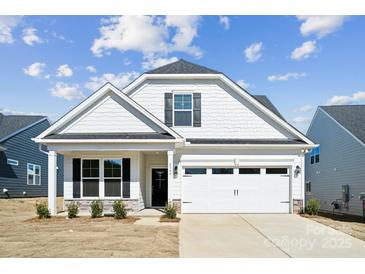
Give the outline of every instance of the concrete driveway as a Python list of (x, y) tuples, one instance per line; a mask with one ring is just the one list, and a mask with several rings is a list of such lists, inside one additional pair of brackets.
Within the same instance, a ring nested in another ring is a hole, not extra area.
[(188, 215), (182, 215), (182, 219), (180, 223), (180, 257), (365, 257), (365, 242), (349, 235), (308, 219), (292, 214), (192, 214)]

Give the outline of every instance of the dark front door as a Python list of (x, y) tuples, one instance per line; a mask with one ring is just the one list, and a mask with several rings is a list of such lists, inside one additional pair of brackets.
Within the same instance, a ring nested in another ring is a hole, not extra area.
[(164, 207), (167, 201), (168, 191), (167, 193), (168, 185), (168, 178), (167, 169), (163, 168), (156, 168), (152, 169), (152, 206), (155, 207)]

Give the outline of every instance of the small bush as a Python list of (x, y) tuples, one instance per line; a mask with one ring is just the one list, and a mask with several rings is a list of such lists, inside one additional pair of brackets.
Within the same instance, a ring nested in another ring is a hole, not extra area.
[(49, 218), (50, 218), (50, 213), (48, 209), (48, 204), (45, 202), (37, 202), (35, 206), (36, 208), (36, 213), (40, 219)]
[(305, 210), (308, 214), (313, 215), (317, 215), (320, 209), (320, 202), (316, 199), (312, 198), (308, 200)]
[(171, 202), (169, 203), (167, 203), (164, 210), (165, 210), (165, 216), (169, 219), (175, 219), (177, 214), (176, 212), (177, 210), (176, 206)]
[(77, 217), (77, 216), (79, 212), (79, 206), (77, 202), (72, 202), (68, 204), (67, 208), (68, 214), (68, 218), (72, 219), (73, 218)]
[(127, 212), (125, 204), (122, 201), (118, 200), (119, 201), (114, 201), (112, 207), (113, 207), (114, 217), (114, 218), (119, 219), (123, 219), (127, 217)]
[(91, 206), (90, 204), (91, 212), (91, 217), (94, 218), (101, 217), (103, 213), (103, 205), (102, 201), (98, 200), (94, 201), (92, 201)]

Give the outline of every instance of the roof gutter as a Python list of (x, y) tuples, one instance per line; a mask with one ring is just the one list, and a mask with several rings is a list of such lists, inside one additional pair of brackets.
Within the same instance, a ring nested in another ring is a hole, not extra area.
[(186, 148), (207, 148), (228, 149), (302, 149), (303, 154), (304, 153), (308, 153), (310, 149), (314, 148), (318, 146), (317, 144), (263, 144), (196, 144), (186, 143)]

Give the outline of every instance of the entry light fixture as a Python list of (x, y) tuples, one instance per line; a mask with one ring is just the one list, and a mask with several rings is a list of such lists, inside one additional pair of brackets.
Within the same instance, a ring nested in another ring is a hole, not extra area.
[(176, 177), (178, 174), (178, 168), (177, 164), (174, 168), (174, 176)]
[(301, 167), (297, 165), (294, 171), (294, 174), (296, 178), (301, 172)]

